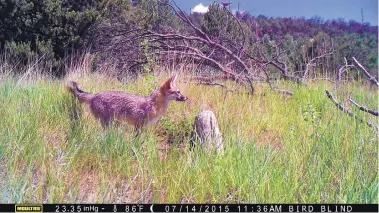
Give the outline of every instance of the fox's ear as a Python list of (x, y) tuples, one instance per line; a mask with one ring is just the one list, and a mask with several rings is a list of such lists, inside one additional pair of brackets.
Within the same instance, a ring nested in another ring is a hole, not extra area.
[(164, 82), (162, 83), (161, 88), (162, 89), (168, 90), (172, 88), (173, 87), (174, 87), (177, 77), (177, 75), (173, 76)]
[(175, 74), (177, 75), (171, 77), (170, 80), (171, 78), (171, 86), (175, 85), (176, 84), (177, 76), (179, 75)]
[(174, 77), (171, 77), (171, 78), (167, 80), (161, 84), (160, 88), (164, 90), (168, 90), (171, 89), (172, 83)]

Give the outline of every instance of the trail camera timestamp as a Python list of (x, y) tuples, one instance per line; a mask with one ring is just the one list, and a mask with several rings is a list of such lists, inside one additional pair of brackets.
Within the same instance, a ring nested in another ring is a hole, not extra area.
[(280, 205), (238, 205), (237, 208), (238, 212), (282, 212), (282, 206)]

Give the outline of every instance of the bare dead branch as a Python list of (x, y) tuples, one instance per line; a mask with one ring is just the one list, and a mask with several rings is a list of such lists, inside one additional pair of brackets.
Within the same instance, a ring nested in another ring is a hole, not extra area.
[(365, 74), (368, 78), (369, 81), (376, 86), (379, 87), (379, 84), (375, 77), (370, 74), (358, 61), (358, 60), (354, 58), (356, 57), (352, 57), (352, 58), (354, 61), (358, 66), (359, 67), (363, 70)]
[[(246, 74), (249, 74), (250, 69), (248, 67), (241, 59), (239, 56), (232, 51), (226, 47), (222, 45), (217, 42), (211, 40), (207, 34), (200, 29), (195, 26), (188, 18), (182, 10), (178, 7), (174, 1), (173, 0), (173, 5), (174, 3), (175, 7), (170, 4), (167, 4), (162, 2), (160, 3), (168, 5), (173, 8), (174, 12), (176, 9), (180, 11), (180, 13), (177, 13), (180, 19), (189, 24), (196, 32), (200, 34), (203, 38), (201, 38), (197, 36), (185, 36), (178, 34), (173, 33), (171, 34), (159, 34), (159, 36), (168, 38), (171, 36), (189, 40), (195, 40), (218, 48), (222, 50), (232, 58), (238, 62), (239, 64), (244, 70)], [(151, 31), (150, 31), (150, 33), (155, 33)], [(158, 32), (154, 34), (158, 35)]]
[(162, 51), (157, 54), (172, 54), (177, 55), (182, 54), (186, 56), (197, 58), (199, 58), (203, 59), (212, 63), (223, 72), (231, 75), (235, 75), (235, 76), (237, 75), (231, 72), (227, 70), (229, 69), (225, 67), (221, 64), (215, 60), (204, 55), (192, 52), (188, 52), (180, 51), (171, 50), (169, 51)]
[(227, 54), (233, 59), (237, 61), (243, 68), (246, 74), (248, 74), (250, 69), (247, 66), (239, 57), (230, 50), (227, 48), (217, 43), (210, 40), (208, 40), (195, 36), (185, 36), (180, 34), (172, 33), (163, 34), (154, 32), (153, 31), (149, 31), (151, 34), (162, 38), (169, 39), (177, 39), (192, 40), (197, 41), (210, 46), (215, 47), (221, 50)]
[(378, 117), (378, 112), (367, 108), (367, 107), (360, 105), (355, 101), (353, 99), (349, 98), (349, 100), (351, 103), (362, 111), (363, 111)]
[(338, 102), (328, 90), (325, 90), (326, 92), (327, 97), (334, 103), (336, 107), (350, 116), (359, 121), (363, 123), (365, 123), (370, 127), (378, 131), (378, 126), (375, 125), (358, 117), (351, 111)]
[(341, 81), (342, 77), (342, 74), (348, 70), (348, 68), (355, 68), (355, 67), (354, 65), (350, 65), (346, 64), (346, 65), (341, 66), (338, 71), (337, 76), (337, 81)]
[(311, 66), (314, 61), (325, 57), (333, 54), (334, 50), (332, 49), (328, 52), (313, 58), (306, 64), (306, 68), (302, 78), (302, 80), (304, 80), (308, 74), (309, 70), (309, 66)]

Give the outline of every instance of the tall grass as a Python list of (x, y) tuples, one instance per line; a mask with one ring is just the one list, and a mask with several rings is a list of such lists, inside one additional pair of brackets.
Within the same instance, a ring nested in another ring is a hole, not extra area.
[[(158, 124), (147, 129), (136, 139), (130, 126), (114, 127), (105, 132), (101, 126), (65, 89), (66, 80), (51, 80), (44, 78), (29, 80), (6, 76), (0, 83), (0, 156), (1, 160), (0, 181), (1, 203), (16, 202), (72, 203), (87, 202), (110, 203), (114, 202), (225, 203), (247, 202), (252, 203), (376, 203), (378, 199), (378, 138), (376, 132), (363, 123), (356, 121), (337, 109), (327, 98), (324, 91), (334, 86), (324, 82), (313, 83), (307, 86), (300, 86), (285, 82), (278, 82), (282, 86), (295, 92), (292, 97), (285, 97), (263, 85), (257, 85), (257, 93), (253, 96), (243, 93), (226, 92), (223, 88), (204, 86), (179, 82), (179, 86), (190, 99), (184, 103), (171, 103), (169, 110)], [(209, 109), (215, 112), (223, 137), (225, 150), (222, 154), (206, 153), (196, 149), (191, 152), (189, 145), (194, 118), (202, 109)], [(83, 89), (93, 93), (105, 90), (115, 90), (144, 95), (151, 93), (166, 76), (160, 76), (156, 79), (150, 76), (138, 78), (135, 82), (122, 83), (99, 74), (73, 74), (68, 78), (77, 80)], [(340, 90), (350, 92), (354, 98), (372, 108), (377, 108), (378, 93), (358, 84), (350, 83)], [(367, 120), (373, 119), (354, 108), (355, 113)], [(78, 114), (79, 119), (74, 119), (73, 112)]]

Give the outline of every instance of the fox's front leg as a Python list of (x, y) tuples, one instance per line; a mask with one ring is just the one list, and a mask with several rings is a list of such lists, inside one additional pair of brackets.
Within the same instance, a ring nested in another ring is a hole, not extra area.
[(135, 137), (138, 137), (141, 133), (142, 132), (143, 122), (137, 122), (134, 127), (134, 129), (136, 133)]
[(135, 126), (135, 129), (134, 129), (136, 133), (135, 137), (138, 137), (139, 136), (141, 132), (141, 128), (137, 126)]
[(146, 116), (144, 116), (142, 117), (141, 115), (142, 119), (138, 119), (135, 124), (134, 127), (134, 129), (136, 133), (136, 137), (137, 137), (141, 134), (142, 130), (145, 126), (146, 124), (147, 126), (147, 122), (148, 120)]

